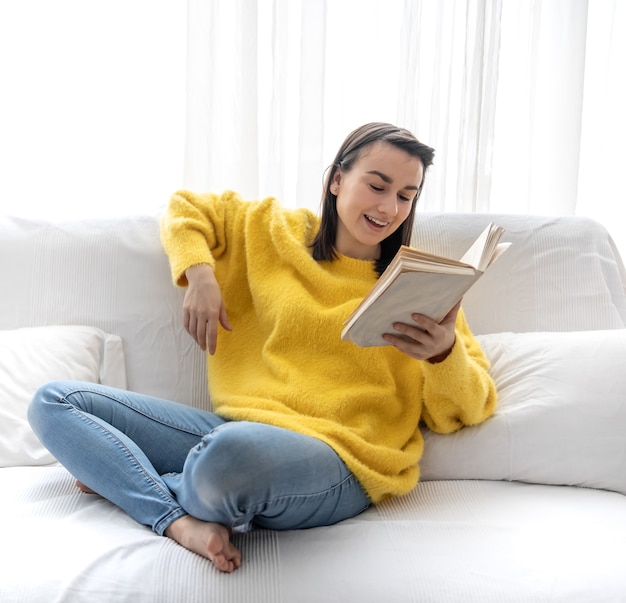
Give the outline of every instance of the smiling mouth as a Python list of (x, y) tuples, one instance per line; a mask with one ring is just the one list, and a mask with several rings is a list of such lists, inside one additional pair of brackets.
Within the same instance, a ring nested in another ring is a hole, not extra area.
[(366, 214), (365, 213), (365, 218), (372, 224), (376, 226), (381, 228), (387, 226), (388, 226), (389, 222), (382, 221), (374, 218)]

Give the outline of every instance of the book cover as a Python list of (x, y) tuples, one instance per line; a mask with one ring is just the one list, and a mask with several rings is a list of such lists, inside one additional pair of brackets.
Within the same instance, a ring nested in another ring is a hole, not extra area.
[(411, 314), (420, 313), (439, 323), (493, 262), (509, 247), (510, 243), (499, 243), (505, 229), (490, 223), (474, 242), (460, 260), (439, 256), (406, 246), (402, 246), (392, 261), (369, 293), (345, 322), (341, 337), (343, 341), (351, 341), (362, 347), (391, 345), (381, 337), (386, 333), (396, 333), (391, 325), (395, 322), (412, 323)]

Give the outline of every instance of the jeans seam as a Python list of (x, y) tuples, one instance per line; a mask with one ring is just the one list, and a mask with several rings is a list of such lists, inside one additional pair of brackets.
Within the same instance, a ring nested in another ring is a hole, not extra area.
[(180, 506), (178, 508), (173, 510), (160, 520), (154, 525), (153, 530), (156, 533), (160, 536), (162, 536), (167, 528), (178, 519), (189, 514)]
[[(326, 495), (339, 488), (351, 480), (360, 488), (366, 502), (358, 511), (352, 513), (351, 516), (361, 513), (371, 506), (371, 499), (352, 473), (343, 479), (338, 483), (330, 487), (315, 493), (303, 494), (294, 494), (279, 496), (275, 498), (264, 501), (251, 504), (245, 507), (238, 508), (238, 515), (233, 517), (232, 528), (238, 530), (245, 528), (246, 524), (255, 524), (255, 517), (262, 514), (263, 509), (272, 505), (309, 497), (318, 497)], [(238, 522), (245, 518), (249, 518), (240, 524)]]
[[(206, 435), (206, 432), (199, 430), (191, 430), (184, 426), (168, 421), (163, 418), (138, 409), (131, 404), (115, 396), (104, 390), (87, 386), (79, 388), (74, 388), (64, 394), (64, 399), (68, 396), (74, 394), (79, 394), (83, 392), (87, 392), (108, 398), (134, 412), (161, 424), (162, 425), (173, 428), (188, 434), (199, 437)], [(71, 405), (70, 401), (66, 402)]]
[[(114, 441), (115, 445), (119, 447), (121, 451), (125, 452), (130, 462), (134, 465), (135, 469), (139, 469), (141, 474), (149, 485), (162, 500), (167, 503), (173, 503), (179, 508), (181, 508), (175, 498), (170, 495), (154, 479), (144, 468), (132, 451), (111, 432), (106, 429), (99, 423), (89, 418), (86, 412), (76, 408), (67, 398), (69, 394), (65, 394), (60, 401), (68, 406), (71, 412), (77, 413), (78, 417), (83, 421), (88, 423), (104, 433)], [(77, 393), (81, 390), (76, 390), (71, 393)]]
[(365, 498), (369, 501), (369, 497), (356, 478), (353, 474), (349, 474), (339, 482), (325, 489), (315, 492), (304, 494), (287, 494), (264, 501), (252, 503), (248, 508), (250, 509), (265, 505), (270, 505), (278, 503), (288, 499), (294, 500), (326, 495), (341, 487), (348, 481), (353, 480), (359, 487), (363, 493)]

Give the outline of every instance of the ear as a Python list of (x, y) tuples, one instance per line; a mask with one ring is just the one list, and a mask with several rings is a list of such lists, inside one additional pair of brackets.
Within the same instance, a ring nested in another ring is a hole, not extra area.
[(341, 168), (337, 168), (334, 174), (329, 188), (331, 193), (336, 196), (339, 192), (339, 188), (342, 176)]

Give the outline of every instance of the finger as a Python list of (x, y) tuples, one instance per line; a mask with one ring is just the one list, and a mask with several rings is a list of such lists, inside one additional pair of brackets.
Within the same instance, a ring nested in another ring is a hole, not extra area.
[(225, 307), (222, 305), (220, 309), (220, 313), (219, 320), (222, 327), (229, 331), (232, 331), (232, 327), (229, 320)]
[(442, 323), (452, 322), (456, 322), (456, 318), (458, 313), (461, 306), (462, 299), (456, 303), (446, 315), (442, 321)]
[(195, 316), (196, 315), (190, 314), (188, 321), (188, 324), (186, 328), (187, 331), (194, 341), (197, 341), (197, 320)]
[(198, 320), (195, 333), (195, 339), (197, 343), (203, 351), (207, 349), (207, 322), (204, 320)]
[(428, 357), (429, 355), (425, 344), (412, 340), (411, 340), (391, 334), (384, 334), (383, 338), (390, 343), (400, 351), (418, 360), (422, 360)]
[(213, 321), (208, 323), (205, 336), (206, 337), (205, 341), (207, 341), (209, 354), (213, 355), (216, 351), (217, 337), (217, 322)]
[[(432, 336), (430, 332), (423, 325), (411, 325), (404, 323), (394, 323), (392, 327), (402, 335), (401, 339), (408, 339), (412, 342), (423, 344), (430, 340)], [(435, 328), (437, 325), (428, 319)], [(391, 334), (397, 336), (397, 334)]]
[(412, 314), (411, 318), (418, 328), (427, 334), (432, 331), (436, 328), (438, 324), (430, 318), (424, 315), (415, 313), (416, 314)]

